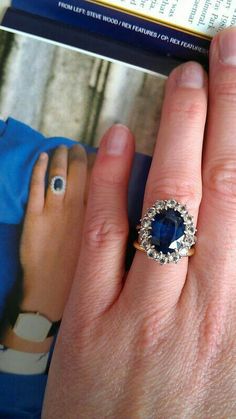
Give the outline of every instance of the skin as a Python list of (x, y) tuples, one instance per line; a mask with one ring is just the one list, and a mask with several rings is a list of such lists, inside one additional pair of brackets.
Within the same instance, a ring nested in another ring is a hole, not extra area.
[[(236, 43), (236, 29), (220, 33), (211, 46), (209, 91), (207, 77), (197, 63), (188, 63), (179, 67), (172, 72), (167, 83), (161, 123), (152, 165), (145, 192), (143, 212), (158, 199), (174, 198), (186, 204), (197, 224), (198, 238), (195, 255), (190, 258), (184, 258), (176, 265), (161, 266), (141, 252), (137, 252), (132, 266), (124, 282), (124, 255), (128, 231), (127, 210), (127, 186), (134, 149), (134, 140), (128, 128), (117, 126), (108, 131), (102, 140), (91, 178), (80, 253), (76, 273), (65, 311), (50, 370), (42, 417), (46, 419), (61, 418), (162, 418), (236, 418), (236, 308), (235, 304), (236, 284), (235, 260), (236, 256), (236, 179), (235, 175), (236, 155), (235, 141), (236, 123), (236, 54), (226, 56), (227, 46), (233, 49)], [(117, 137), (119, 141), (118, 150), (113, 147)], [(122, 138), (126, 146), (121, 150)]]
[[(49, 186), (45, 195), (45, 177), (48, 164), (48, 156), (45, 152), (41, 154), (35, 166), (33, 171), (28, 202), (20, 248), (20, 257), (23, 270), (23, 300), (19, 309), (28, 312), (39, 312), (45, 316), (51, 321), (56, 321), (61, 319), (71, 286), (80, 249), (82, 228), (86, 198), (90, 173), (87, 169), (91, 167), (92, 157), (88, 163), (84, 149), (80, 145), (76, 145), (69, 150), (63, 146), (57, 148), (53, 155), (49, 169), (49, 179), (56, 175), (63, 176), (67, 179), (67, 187), (64, 195), (54, 195)], [(53, 338), (48, 338), (43, 342), (32, 342), (19, 338), (9, 326), (2, 342), (6, 346), (13, 349), (26, 352), (44, 352), (49, 351)]]

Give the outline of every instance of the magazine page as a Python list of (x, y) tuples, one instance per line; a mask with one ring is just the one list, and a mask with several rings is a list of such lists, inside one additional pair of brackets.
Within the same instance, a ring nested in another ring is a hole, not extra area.
[[(134, 252), (132, 244), (137, 223), (140, 218), (143, 194), (159, 123), (165, 78), (143, 72), (118, 63), (114, 63), (21, 34), (15, 34), (0, 29), (0, 157), (1, 163), (0, 186), (0, 338), (0, 417), (39, 418), (51, 355), (74, 273), (83, 222), (83, 204), (79, 200), (74, 203), (68, 217), (64, 218), (64, 210), (55, 210), (60, 194), (69, 192), (71, 181), (80, 187), (80, 176), (71, 177), (70, 164), (81, 157), (81, 147), (74, 147), (79, 143), (86, 151), (88, 162), (88, 180), (86, 186), (86, 195), (89, 189), (89, 178), (101, 137), (112, 124), (121, 123), (129, 126), (136, 137), (136, 151), (129, 188), (128, 207), (130, 226), (130, 247), (127, 251), (127, 270)], [(40, 159), (44, 159), (44, 172), (40, 198), (35, 193), (35, 181)], [(62, 154), (67, 168), (63, 178), (57, 169)], [(41, 205), (40, 217), (37, 211), (37, 205)], [(43, 212), (44, 205), (48, 205), (48, 212)], [(76, 194), (71, 199), (79, 199)]]
[(185, 21), (189, 19), (194, 2), (189, 2), (188, 8), (184, 5), (187, 3), (183, 0), (175, 1), (167, 1), (160, 0), (156, 2), (148, 1), (103, 1), (71, 0), (67, 1), (49, 0), (42, 0), (38, 2), (33, 2), (29, 0), (12, 0), (12, 6), (17, 9), (62, 22), (94, 32), (102, 34), (110, 38), (128, 43), (156, 53), (174, 56), (186, 60), (193, 58), (193, 54), (196, 59), (204, 61), (209, 44), (209, 37), (210, 33), (197, 33), (193, 22), (182, 34), (182, 30), (185, 26)]
[(10, 0), (2, 0), (0, 6), (0, 24), (2, 20), (4, 16), (4, 13), (5, 15), (7, 9), (10, 5), (11, 4)]
[[(48, 5), (50, 11), (54, 5), (51, 1), (47, 6), (41, 2), (34, 2), (18, 4), (5, 0), (5, 7), (1, 2), (0, 9), (0, 21), (4, 27), (19, 32), (23, 32), (53, 41), (58, 43), (67, 45), (86, 52), (91, 53), (104, 58), (126, 63), (139, 68), (166, 75), (181, 62), (180, 58), (159, 53), (149, 48), (145, 48), (140, 41), (133, 43), (130, 49), (130, 42), (132, 39), (127, 32), (122, 35), (128, 35), (124, 37), (117, 36), (112, 27), (108, 27), (108, 32), (102, 30), (106, 28), (106, 21), (99, 29), (92, 17), (86, 17), (86, 21), (76, 20), (76, 25), (56, 19), (51, 15), (47, 16)], [(37, 4), (44, 13), (36, 13)], [(84, 1), (85, 7), (90, 6)], [(151, 42), (147, 44), (151, 47)], [(6, 7), (7, 5), (12, 7)]]
[(116, 0), (112, 1), (102, 0), (68, 0), (64, 1), (50, 0), (33, 1), (29, 0), (12, 0), (11, 4), (13, 9), (50, 19), (98, 34), (102, 35), (115, 41), (121, 41), (152, 53), (175, 57), (184, 61), (193, 59), (206, 64), (210, 40), (217, 32), (236, 23), (236, 8), (233, 0), (226, 0), (211, 2), (204, 0), (197, 1), (171, 0), (144, 1), (136, 0)]

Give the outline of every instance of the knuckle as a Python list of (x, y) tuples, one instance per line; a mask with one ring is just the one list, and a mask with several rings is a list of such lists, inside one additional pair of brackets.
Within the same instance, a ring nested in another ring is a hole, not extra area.
[(221, 296), (206, 305), (204, 309), (203, 313), (201, 313), (201, 319), (199, 323), (199, 341), (200, 355), (207, 358), (214, 359), (223, 352), (230, 342), (231, 338), (231, 327), (228, 323), (228, 306), (224, 300), (224, 304), (218, 300), (222, 300), (222, 296)]
[(199, 120), (199, 116), (202, 117), (202, 116), (205, 112), (205, 108), (204, 103), (200, 100), (196, 98), (187, 98), (189, 99), (174, 101), (170, 103), (167, 110), (169, 114), (169, 120), (171, 125), (173, 121), (178, 121), (178, 124), (181, 123), (187, 124), (185, 123), (189, 121), (192, 122), (197, 121)]
[(146, 352), (157, 345), (159, 334), (159, 330), (160, 320), (159, 316), (155, 313), (143, 320), (142, 324), (141, 324), (138, 336), (138, 346), (139, 350)]
[(41, 177), (36, 174), (35, 173), (32, 177), (31, 182), (31, 187), (41, 187), (43, 185)]
[(73, 213), (74, 214), (78, 216), (79, 216), (79, 211), (82, 216), (82, 201), (81, 203), (82, 197), (78, 197), (78, 196), (74, 194), (73, 196), (73, 193), (70, 197), (67, 196), (65, 202), (66, 206), (66, 210), (71, 217)]
[(84, 165), (87, 166), (87, 161), (86, 157), (79, 155), (72, 155), (70, 158), (69, 165), (73, 167), (74, 166), (80, 166)]
[(64, 215), (64, 210), (63, 203), (61, 199), (57, 200), (51, 200), (49, 204), (48, 205), (49, 211), (54, 214), (55, 214), (55, 217)]
[(224, 159), (211, 166), (204, 174), (204, 188), (213, 192), (218, 195), (227, 197), (227, 202), (236, 202), (236, 178), (235, 161)]
[(162, 351), (163, 347), (168, 340), (168, 336), (171, 332), (171, 327), (170, 316), (173, 322), (172, 314), (163, 314), (160, 310), (156, 310), (148, 314), (146, 314), (143, 318), (141, 322), (138, 327), (137, 340), (135, 344), (138, 356), (149, 356), (152, 354), (157, 354), (157, 351)]
[(51, 179), (55, 176), (61, 176), (66, 178), (66, 167), (62, 162), (61, 166), (60, 164), (56, 164), (58, 165), (52, 167), (53, 170), (52, 171), (50, 178)]
[(91, 188), (94, 189), (101, 189), (101, 188), (110, 190), (111, 188), (116, 187), (123, 186), (125, 182), (123, 173), (112, 173), (108, 175), (107, 173), (102, 170), (98, 170), (93, 174), (91, 178)]
[(80, 164), (87, 164), (87, 155), (85, 150), (84, 147), (75, 145), (77, 146), (72, 147), (71, 151), (70, 152), (69, 160), (70, 164), (75, 164), (73, 163)]
[(192, 181), (185, 179), (181, 181), (181, 179), (177, 179), (174, 174), (172, 178), (160, 178), (148, 185), (148, 189), (145, 198), (145, 206), (148, 208), (154, 204), (157, 199), (169, 199), (173, 198), (180, 202), (186, 203), (191, 202), (191, 207), (195, 206), (197, 207), (200, 203), (202, 194), (201, 193), (201, 187), (198, 182)]
[(89, 221), (85, 227), (84, 233), (84, 237), (86, 245), (91, 248), (96, 248), (107, 247), (113, 244), (117, 245), (117, 242), (124, 241), (128, 234), (128, 227), (127, 223), (120, 221), (112, 219), (111, 215), (107, 214), (102, 217), (99, 217), (95, 214)]
[(84, 363), (88, 362), (88, 355), (92, 345), (92, 340), (94, 333), (94, 328), (86, 323), (83, 326), (80, 321), (78, 324), (78, 316), (74, 322), (70, 321), (69, 323), (67, 320), (67, 328), (61, 328), (59, 333), (58, 339), (60, 343), (59, 347), (59, 355), (61, 359), (61, 362), (65, 363), (65, 367), (66, 371), (71, 371), (71, 367), (69, 359), (75, 359), (76, 354), (80, 353), (81, 359)]
[(235, 80), (233, 81), (217, 81), (219, 82), (214, 84), (213, 93), (213, 101), (221, 102), (225, 103), (234, 104), (236, 103), (236, 82)]

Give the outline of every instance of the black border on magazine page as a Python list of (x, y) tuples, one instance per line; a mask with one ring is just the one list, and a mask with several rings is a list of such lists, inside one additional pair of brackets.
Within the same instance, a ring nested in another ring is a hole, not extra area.
[(37, 36), (69, 46), (73, 47), (114, 60), (129, 64), (136, 67), (165, 75), (169, 74), (171, 70), (181, 63), (182, 61), (172, 57), (152, 54), (124, 43), (112, 40), (100, 35), (80, 29), (71, 27), (68, 25), (17, 10), (12, 8), (8, 8), (3, 18), (2, 24), (3, 28), (7, 28)]

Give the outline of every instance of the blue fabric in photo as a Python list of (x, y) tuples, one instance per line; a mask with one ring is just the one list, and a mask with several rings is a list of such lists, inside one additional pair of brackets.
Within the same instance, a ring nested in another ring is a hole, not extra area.
[[(21, 222), (23, 218), (28, 196), (32, 170), (41, 152), (45, 151), (49, 153), (57, 147), (61, 145), (65, 145), (69, 147), (73, 146), (76, 142), (65, 138), (53, 137), (55, 138), (46, 138), (41, 134), (28, 126), (13, 119), (9, 118), (6, 123), (1, 122), (0, 127), (0, 162), (1, 166), (0, 177), (0, 195), (1, 199), (0, 214), (0, 223), (17, 224)], [(93, 147), (84, 146), (88, 151), (94, 151)]]
[[(33, 168), (41, 152), (45, 151), (50, 154), (55, 148), (62, 144), (71, 147), (76, 142), (65, 138), (52, 138), (48, 139), (38, 132), (26, 125), (11, 118), (9, 118), (6, 122), (0, 121), (0, 195), (1, 199), (0, 212), (0, 319), (4, 307), (5, 299), (15, 282), (19, 268), (19, 262), (18, 253), (21, 224), (23, 220), (28, 198), (31, 176)], [(88, 152), (93, 151), (95, 149), (85, 146)]]
[[(51, 153), (56, 148), (61, 145), (72, 146), (77, 142), (61, 137), (46, 138), (41, 133), (10, 117), (6, 122), (0, 120), (0, 203), (0, 319), (3, 312), (7, 297), (15, 283), (20, 268), (19, 257), (19, 246), (23, 220), (27, 203), (32, 172), (34, 166), (41, 152)], [(18, 418), (40, 418), (40, 410), (46, 383), (46, 375), (28, 376), (9, 374), (0, 374), (0, 418)], [(130, 224), (133, 228), (138, 222), (140, 217), (145, 186), (151, 162), (151, 157), (136, 153), (130, 179), (128, 195), (128, 212)], [(96, 148), (84, 145), (87, 152), (96, 152)]]
[[(31, 176), (33, 168), (41, 152), (45, 151), (50, 154), (54, 149), (63, 144), (69, 147), (73, 146), (77, 142), (61, 137), (45, 138), (42, 134), (22, 123), (11, 118), (5, 122), (0, 120), (0, 195), (1, 199), (0, 212), (0, 318), (4, 306), (5, 298), (13, 286), (19, 267), (18, 252), (21, 224), (23, 220), (28, 198)], [(144, 190), (151, 161), (151, 157), (136, 153), (133, 164), (133, 168), (130, 179), (128, 198), (128, 212), (130, 223), (133, 227), (138, 223), (141, 212)], [(88, 153), (97, 151), (94, 147), (83, 145)]]
[(45, 387), (46, 387), (47, 376), (43, 374), (38, 375), (28, 376), (0, 373), (0, 384), (1, 388), (0, 395), (0, 418), (5, 419), (40, 419), (43, 401)]

